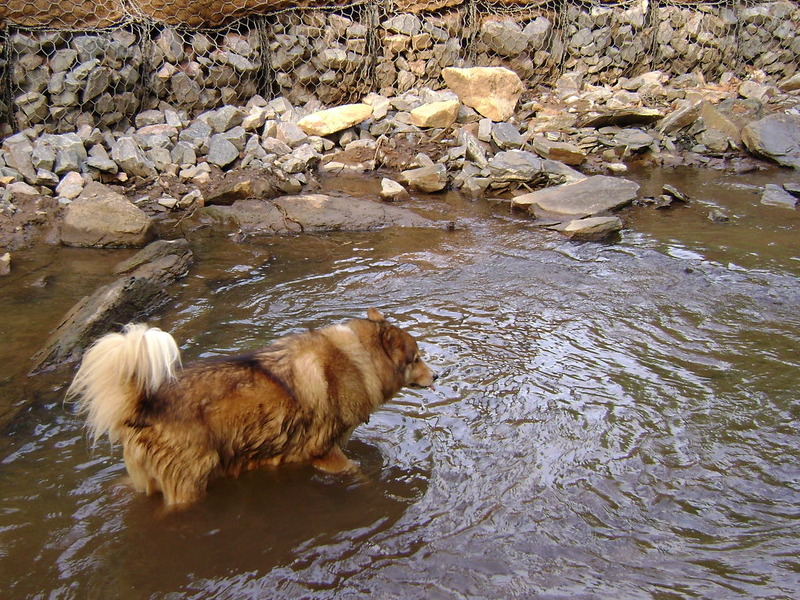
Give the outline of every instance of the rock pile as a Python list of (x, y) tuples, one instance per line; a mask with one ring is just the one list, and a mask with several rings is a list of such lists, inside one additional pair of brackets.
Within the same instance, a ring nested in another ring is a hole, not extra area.
[(597, 4), (576, 0), (554, 6), (532, 5), (526, 11), (495, 13), (470, 3), (435, 12), (386, 12), (385, 7), (366, 4), (335, 10), (291, 10), (240, 21), (218, 30), (185, 29), (134, 19), (113, 30), (82, 31), (14, 30), (0, 40), (9, 47), (1, 53), (0, 71), (9, 74), (13, 116), (19, 129), (45, 124), (50, 133), (70, 132), (85, 124), (106, 129), (127, 128), (139, 112), (169, 105), (194, 115), (224, 105), (241, 105), (255, 95), (282, 96), (296, 106), (313, 101), (329, 106), (355, 102), (373, 91), (390, 98), (421, 87), (442, 88), (442, 72), (449, 67), (502, 66), (514, 71), (527, 85), (552, 84), (562, 70), (578, 72), (592, 85), (614, 84), (621, 77), (649, 67), (675, 76), (696, 71), (715, 78), (748, 65), (765, 73), (771, 82), (783, 82), (795, 74), (800, 56), (800, 4), (787, 0), (735, 6), (725, 3), (689, 4), (681, 2)]
[[(326, 109), (316, 100), (297, 107), (281, 96), (269, 102), (256, 95), (243, 107), (228, 105), (202, 113), (194, 119), (174, 108), (144, 111), (135, 116), (135, 127), (115, 134), (84, 123), (72, 132), (52, 134), (33, 127), (5, 139), (0, 146), (0, 212), (10, 217), (24, 197), (49, 198), (68, 208), (62, 233), (63, 242), (79, 245), (141, 245), (153, 236), (140, 212), (153, 213), (301, 192), (318, 174), (365, 173), (383, 167), (396, 173), (395, 179), (407, 189), (430, 193), (454, 187), (470, 194), (494, 196), (574, 183), (586, 178), (582, 171), (625, 173), (625, 161), (642, 160), (670, 165), (689, 159), (708, 165), (723, 165), (744, 157), (746, 149), (759, 156), (795, 167), (800, 164), (800, 113), (796, 87), (780, 88), (759, 77), (744, 81), (725, 74), (719, 84), (709, 85), (697, 74), (673, 79), (668, 86), (666, 74), (654, 71), (632, 79), (621, 78), (618, 87), (587, 85), (580, 74), (568, 73), (535, 101), (519, 103), (520, 81), (513, 72), (502, 69), (446, 69), (460, 81), (472, 76), (471, 85), (441, 92), (423, 88), (392, 97), (369, 93), (359, 103)], [(113, 236), (95, 217), (77, 217), (92, 194), (92, 183), (125, 184), (129, 198), (116, 198), (113, 213), (130, 215), (131, 222), (116, 226)], [(257, 173), (262, 183), (219, 189), (228, 174), (244, 170)], [(387, 200), (405, 197), (395, 186), (384, 185)], [(569, 218), (596, 216), (614, 207), (569, 214)], [(516, 106), (514, 113), (492, 113), (481, 107)], [(513, 78), (507, 89), (497, 84), (498, 79)], [(120, 242), (121, 231), (137, 240)], [(631, 201), (626, 191), (622, 203)]]

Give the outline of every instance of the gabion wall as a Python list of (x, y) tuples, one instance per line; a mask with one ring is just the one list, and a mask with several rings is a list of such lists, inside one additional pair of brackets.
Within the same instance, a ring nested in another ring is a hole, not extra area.
[(450, 66), (507, 66), (530, 85), (552, 84), (563, 71), (583, 72), (585, 81), (600, 84), (655, 69), (678, 75), (698, 70), (712, 80), (728, 70), (743, 76), (757, 68), (777, 82), (795, 73), (800, 57), (800, 5), (796, 0), (691, 2), (683, 0), (609, 2), (573, 0), (512, 1), (440, 0), (424, 3), (383, 0), (320, 7), (296, 2), (290, 10), (283, 0), (204, 1), (182, 0), (63, 2), (57, 5), (41, 0), (12, 0), (0, 7), (0, 135), (38, 124), (50, 132), (73, 131), (83, 123), (114, 130), (127, 128), (142, 109), (173, 107), (193, 114), (224, 104), (243, 104), (256, 93), (268, 100), (281, 95), (298, 105), (315, 98), (328, 106), (355, 101), (371, 91), (393, 96), (418, 86), (441, 87), (441, 69)]

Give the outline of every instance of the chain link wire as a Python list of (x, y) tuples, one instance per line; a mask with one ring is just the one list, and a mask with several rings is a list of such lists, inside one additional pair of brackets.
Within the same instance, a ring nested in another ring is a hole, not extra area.
[(501, 66), (514, 70), (529, 87), (552, 85), (563, 72), (576, 71), (592, 84), (614, 84), (618, 79), (657, 69), (672, 75), (699, 72), (711, 80), (729, 71), (742, 76), (759, 69), (776, 82), (795, 74), (800, 57), (800, 4), (795, 0), (657, 0), (429, 0), (376, 0), (320, 3), (277, 0), (99, 0), (52, 3), (41, 0), (10, 0), (0, 7), (0, 136), (35, 125), (54, 133), (72, 131), (83, 123), (118, 131), (131, 126), (140, 111), (170, 107), (194, 114), (226, 104), (241, 105), (257, 94), (267, 99), (283, 96), (296, 106), (314, 100), (328, 106), (357, 101), (372, 91), (391, 97), (419, 87), (441, 88), (444, 67)]

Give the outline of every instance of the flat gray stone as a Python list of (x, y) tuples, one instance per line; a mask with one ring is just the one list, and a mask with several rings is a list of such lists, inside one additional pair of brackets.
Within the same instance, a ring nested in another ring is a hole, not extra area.
[(637, 196), (639, 184), (626, 179), (600, 175), (596, 175), (576, 182), (539, 190), (516, 197), (513, 204), (524, 207), (538, 218), (570, 220), (594, 216), (623, 207), (633, 201)]
[(226, 234), (232, 231), (247, 235), (260, 235), (330, 231), (353, 231), (379, 229), (385, 227), (434, 227), (435, 223), (407, 209), (359, 198), (318, 194), (306, 194), (279, 197), (269, 200), (248, 199), (235, 201), (231, 206), (208, 206), (198, 211), (189, 224), (189, 228), (210, 227), (214, 234)]
[(782, 207), (786, 208), (795, 209), (799, 199), (787, 191), (784, 187), (774, 184), (766, 184), (760, 202), (765, 205)]
[(774, 114), (747, 124), (742, 131), (742, 140), (749, 151), (754, 154), (774, 161), (781, 165), (800, 169), (800, 115), (780, 114)]

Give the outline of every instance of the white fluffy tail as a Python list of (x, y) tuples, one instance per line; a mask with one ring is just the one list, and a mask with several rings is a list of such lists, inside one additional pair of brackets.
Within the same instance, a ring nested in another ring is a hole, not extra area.
[(118, 440), (121, 427), (125, 420), (133, 416), (138, 401), (143, 395), (154, 393), (165, 381), (174, 378), (176, 368), (180, 367), (180, 354), (176, 342), (170, 334), (157, 328), (150, 328), (142, 324), (128, 324), (122, 333), (107, 334), (96, 341), (85, 353), (80, 367), (67, 392), (67, 398), (77, 398), (79, 412), (86, 415), (88, 429), (94, 441), (107, 432), (112, 443)]

